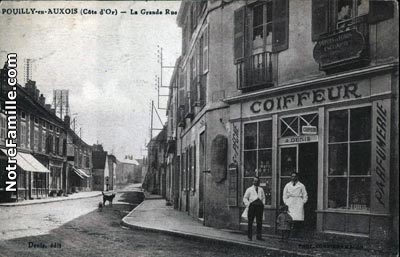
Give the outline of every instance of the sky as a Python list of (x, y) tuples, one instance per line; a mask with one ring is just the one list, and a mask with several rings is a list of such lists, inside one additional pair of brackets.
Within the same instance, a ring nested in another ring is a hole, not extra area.
[[(151, 100), (161, 108), (166, 106), (166, 97), (160, 97), (158, 105), (157, 103), (156, 76), (160, 76), (161, 68), (158, 59), (158, 49), (163, 48), (163, 66), (173, 66), (181, 51), (181, 31), (176, 22), (177, 15), (130, 15), (131, 9), (140, 13), (141, 10), (152, 11), (168, 9), (179, 12), (180, 1), (120, 1), (116, 2), (94, 1), (81, 2), (75, 1), (12, 2), (2, 1), (0, 5), (0, 63), (6, 62), (6, 53), (15, 52), (18, 56), (18, 82), (23, 85), (24, 77), (23, 65), (25, 59), (32, 59), (32, 79), (46, 98), (46, 103), (52, 104), (53, 89), (69, 89), (70, 116), (76, 119), (76, 133), (80, 129), (83, 140), (89, 144), (101, 143), (106, 151), (114, 153), (120, 160), (127, 154), (138, 158), (147, 153), (143, 150), (150, 137)], [(4, 14), (9, 8), (16, 9), (34, 8), (46, 11), (50, 8), (77, 8), (78, 14), (20, 14), (14, 15)], [(100, 9), (108, 9), (127, 12), (126, 14), (108, 15), (100, 15)], [(163, 68), (163, 86), (168, 85), (172, 69)], [(82, 9), (95, 10), (98, 14), (80, 15)], [(159, 113), (163, 122), (166, 121), (165, 110), (159, 109)], [(154, 127), (161, 128), (162, 126), (155, 114)], [(168, 94), (167, 89), (161, 89), (161, 94)], [(153, 136), (159, 132), (154, 130)]]

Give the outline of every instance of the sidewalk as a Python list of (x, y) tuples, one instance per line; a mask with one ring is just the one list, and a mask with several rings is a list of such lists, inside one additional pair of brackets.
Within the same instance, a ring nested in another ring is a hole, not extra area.
[(132, 228), (166, 233), (193, 239), (196, 240), (217, 241), (229, 244), (233, 244), (250, 247), (262, 248), (276, 256), (281, 256), (285, 254), (297, 256), (362, 256), (386, 256), (381, 252), (375, 253), (365, 249), (339, 249), (334, 246), (335, 242), (320, 242), (290, 239), (287, 243), (280, 242), (279, 238), (273, 235), (264, 235), (265, 241), (247, 241), (247, 237), (243, 231), (236, 231), (224, 230), (203, 226), (201, 223), (185, 213), (174, 209), (170, 206), (166, 206), (166, 201), (163, 199), (155, 199), (154, 195), (151, 200), (145, 200), (125, 217), (121, 220), (123, 225)]
[(7, 207), (20, 206), (36, 204), (41, 204), (53, 202), (63, 201), (80, 199), (100, 196), (102, 194), (101, 191), (91, 191), (87, 192), (81, 192), (72, 194), (67, 197), (65, 196), (49, 197), (41, 199), (25, 200), (19, 202), (7, 203), (0, 203), (0, 207)]

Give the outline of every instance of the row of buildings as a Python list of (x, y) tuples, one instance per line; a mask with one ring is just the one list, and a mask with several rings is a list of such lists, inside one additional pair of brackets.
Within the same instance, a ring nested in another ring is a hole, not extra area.
[(341, 0), (323, 0), (301, 1), (294, 0), (238, 1), (214, 0), (210, 1), (182, 1), (177, 20), (178, 26), (182, 28), (182, 52), (176, 63), (171, 80), (167, 114), (168, 120), (162, 132), (149, 142), (148, 171), (144, 186), (151, 191), (164, 195), (176, 208), (200, 220), (205, 225), (219, 228), (246, 229), (246, 223), (240, 218), (244, 207), (242, 200), (244, 192), (252, 183), (252, 177), (259, 176), (266, 196), (263, 228), (265, 233), (276, 233), (276, 217), (281, 204), (283, 187), (290, 179), (291, 172), (297, 172), (309, 195), (305, 210), (305, 227), (313, 233), (346, 236), (389, 242), (398, 242), (399, 185), (398, 148), (398, 9), (395, 1)]
[[(123, 165), (124, 161), (119, 162), (114, 155), (110, 154), (100, 145), (89, 145), (80, 138), (70, 126), (71, 122), (69, 116), (65, 116), (63, 120), (58, 117), (50, 104), (46, 104), (46, 100), (37, 87), (35, 81), (29, 80), (25, 86), (17, 85), (17, 118), (16, 122), (17, 132), (17, 192), (6, 192), (5, 188), (7, 159), (7, 154), (5, 144), (8, 120), (5, 111), (6, 95), (8, 91), (7, 76), (8, 67), (7, 62), (0, 71), (0, 151), (0, 202), (18, 201), (26, 199), (44, 198), (50, 196), (59, 196), (81, 191), (99, 190), (103, 191), (115, 189), (116, 185), (125, 182), (117, 179), (117, 167)], [(124, 173), (129, 174), (133, 177), (135, 166), (131, 170), (127, 169)], [(141, 178), (141, 173), (135, 176)]]

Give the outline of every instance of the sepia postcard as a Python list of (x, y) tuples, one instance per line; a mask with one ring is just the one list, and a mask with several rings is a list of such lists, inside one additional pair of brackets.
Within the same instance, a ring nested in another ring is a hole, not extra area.
[(399, 41), (399, 2), (392, 0), (295, 0), (73, 1), (0, 1), (0, 257), (25, 256), (104, 256), (108, 257), (199, 256), (205, 257), (244, 256), (399, 256)]

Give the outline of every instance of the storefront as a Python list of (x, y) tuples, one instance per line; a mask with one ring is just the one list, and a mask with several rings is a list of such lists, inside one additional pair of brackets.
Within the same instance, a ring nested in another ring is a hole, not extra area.
[[(389, 200), (390, 185), (391, 139), (391, 92), (397, 82), (392, 76), (391, 69), (382, 68), (379, 72), (367, 70), (344, 76), (328, 76), (323, 79), (281, 87), (231, 98), (226, 100), (230, 105), (230, 154), (231, 163), (238, 163), (237, 171), (229, 169), (229, 201), (231, 210), (241, 212), (244, 207), (241, 200), (245, 189), (251, 185), (253, 176), (259, 176), (261, 184), (266, 194), (266, 203), (264, 215), (265, 230), (275, 233), (275, 222), (279, 206), (283, 205), (282, 196), (283, 188), (290, 179), (291, 172), (297, 172), (308, 193), (308, 201), (305, 206), (305, 229), (327, 233), (334, 233), (381, 239), (386, 239), (390, 237), (391, 214)], [(235, 180), (239, 181), (235, 189)]]

